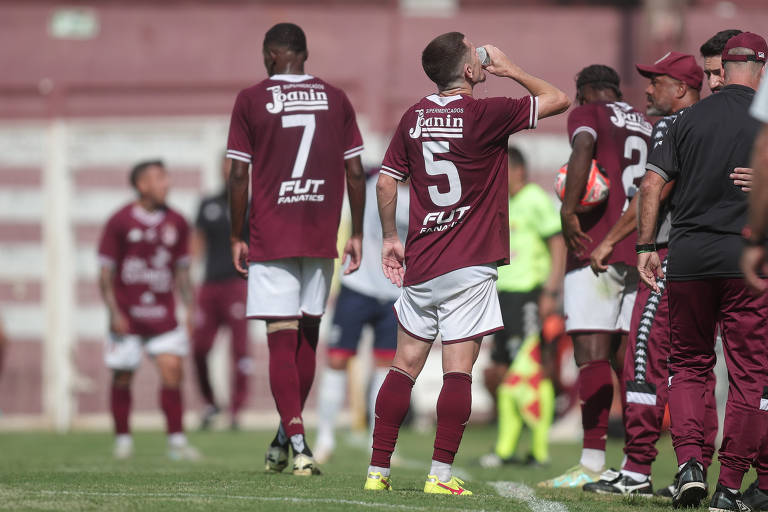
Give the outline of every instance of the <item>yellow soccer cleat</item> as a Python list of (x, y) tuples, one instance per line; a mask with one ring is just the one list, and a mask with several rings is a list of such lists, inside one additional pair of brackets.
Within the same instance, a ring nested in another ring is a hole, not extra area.
[(569, 488), (579, 488), (588, 483), (597, 482), (600, 478), (602, 472), (594, 472), (579, 464), (567, 470), (564, 474), (563, 474), (552, 479), (540, 482), (536, 485), (539, 487), (548, 488), (558, 488), (562, 489)]
[(364, 490), (373, 491), (392, 491), (391, 478), (383, 476), (381, 472), (369, 472), (367, 476), (366, 481), (364, 486)]
[(436, 475), (428, 475), (428, 476), (424, 489), (424, 493), (458, 495), (469, 496), (473, 494), (473, 493), (463, 487), (464, 483), (462, 480), (454, 476), (447, 482), (441, 482)]

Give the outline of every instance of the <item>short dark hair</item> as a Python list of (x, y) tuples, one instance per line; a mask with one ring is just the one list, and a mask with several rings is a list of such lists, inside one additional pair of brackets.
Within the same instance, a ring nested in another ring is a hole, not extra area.
[(525, 158), (520, 149), (515, 146), (508, 147), (508, 160), (511, 166), (518, 166), (523, 168), (527, 168), (527, 163)]
[(597, 64), (593, 64), (582, 69), (576, 76), (576, 83), (577, 91), (587, 84), (596, 90), (604, 90), (609, 89), (614, 91), (619, 99), (623, 98), (620, 88), (620, 78), (617, 72), (609, 66)]
[(152, 160), (144, 161), (140, 162), (133, 166), (130, 172), (129, 177), (130, 183), (133, 188), (137, 189), (137, 183), (143, 173), (149, 168), (155, 166), (163, 168), (165, 167), (164, 162), (158, 159), (156, 160)]
[(422, 66), (427, 76), (437, 85), (439, 90), (445, 89), (452, 83), (461, 76), (459, 69), (466, 59), (468, 48), (464, 41), (465, 35), (459, 32), (449, 32), (436, 37), (425, 48), (422, 53)]
[(700, 46), (700, 52), (703, 57), (710, 57), (721, 56), (727, 42), (731, 38), (742, 33), (742, 31), (737, 29), (729, 29), (720, 31), (713, 36), (703, 44)]
[(301, 53), (307, 51), (306, 37), (303, 31), (298, 25), (291, 23), (278, 23), (267, 31), (264, 38), (263, 47), (266, 48), (273, 46), (287, 47), (290, 50), (296, 53)]

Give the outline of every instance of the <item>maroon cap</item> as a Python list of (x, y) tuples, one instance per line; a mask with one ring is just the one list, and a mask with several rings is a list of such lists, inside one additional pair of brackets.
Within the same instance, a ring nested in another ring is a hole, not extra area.
[[(744, 32), (730, 38), (727, 42), (722, 54), (722, 61), (740, 61), (744, 62), (749, 61), (762, 62), (766, 62), (766, 56), (768, 53), (768, 45), (763, 37), (751, 32)], [(754, 55), (729, 55), (729, 51), (734, 48), (746, 48), (754, 51)]]
[(701, 89), (704, 74), (702, 68), (697, 64), (694, 56), (692, 55), (671, 51), (658, 60), (652, 65), (636, 65), (638, 72), (643, 76), (649, 78), (658, 75), (667, 75), (683, 82), (689, 86), (697, 90)]

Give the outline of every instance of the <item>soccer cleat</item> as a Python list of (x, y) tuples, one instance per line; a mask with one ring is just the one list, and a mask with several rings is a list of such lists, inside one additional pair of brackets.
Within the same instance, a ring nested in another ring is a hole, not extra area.
[(583, 490), (587, 492), (592, 492), (600, 494), (617, 494), (628, 495), (653, 496), (653, 491), (650, 477), (644, 481), (637, 481), (612, 469), (603, 472), (598, 482), (588, 483), (583, 486)]
[(741, 492), (733, 493), (720, 483), (717, 484), (716, 490), (711, 499), (709, 507), (709, 512), (728, 512), (732, 511), (741, 512), (748, 512), (754, 509), (744, 503)]
[(677, 484), (672, 499), (674, 508), (689, 507), (698, 507), (701, 500), (705, 498), (707, 494), (702, 465), (694, 458), (690, 458), (683, 466), (676, 475)]
[(120, 435), (115, 439), (115, 443), (113, 451), (113, 455), (115, 459), (121, 460), (130, 459), (133, 455), (133, 442), (130, 436), (125, 436)]
[(454, 476), (447, 482), (440, 481), (436, 475), (429, 475), (425, 483), (424, 492), (434, 494), (444, 494), (469, 496), (473, 494), (472, 492), (463, 487), (464, 483), (462, 480)]
[(293, 474), (297, 476), (303, 476), (320, 475), (321, 473), (313, 457), (304, 453), (300, 453), (294, 456), (293, 465)]
[(757, 511), (768, 511), (768, 493), (758, 488), (758, 482), (756, 479), (743, 494), (742, 498), (742, 502), (752, 510)]
[(539, 487), (550, 488), (577, 488), (589, 483), (596, 482), (600, 479), (601, 473), (592, 471), (579, 464), (574, 466), (561, 475), (552, 479), (540, 482), (536, 485)]
[(208, 404), (204, 409), (202, 415), (199, 430), (203, 431), (207, 431), (211, 428), (216, 417), (220, 412), (220, 410), (217, 406), (212, 404)]
[(375, 491), (392, 491), (391, 478), (383, 476), (381, 472), (369, 472), (367, 476), (366, 481), (364, 486), (364, 490)]
[(678, 480), (677, 475), (671, 484), (656, 491), (656, 496), (667, 498), (671, 499), (673, 497), (675, 489), (677, 485)]
[(189, 444), (184, 444), (182, 445), (169, 445), (168, 452), (168, 456), (171, 460), (178, 461), (199, 461), (202, 457), (198, 450)]
[(281, 446), (270, 446), (265, 455), (265, 471), (270, 472), (280, 473), (287, 467), (289, 463), (288, 459), (289, 455), (288, 450), (288, 446)]

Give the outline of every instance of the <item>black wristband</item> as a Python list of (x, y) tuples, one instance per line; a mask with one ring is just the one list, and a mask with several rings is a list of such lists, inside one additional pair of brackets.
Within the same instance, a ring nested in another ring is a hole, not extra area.
[(645, 244), (636, 244), (635, 248), (637, 254), (645, 253), (654, 252), (657, 250), (655, 243), (649, 243)]

